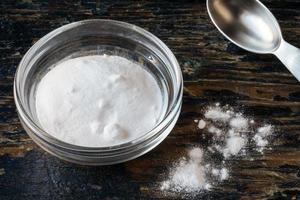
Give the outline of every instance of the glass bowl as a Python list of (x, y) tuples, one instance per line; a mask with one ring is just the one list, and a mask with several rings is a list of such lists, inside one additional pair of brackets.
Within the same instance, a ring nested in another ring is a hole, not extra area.
[[(20, 120), (24, 128), (30, 137), (42, 148), (48, 152), (64, 160), (75, 163), (86, 165), (105, 165), (118, 163), (133, 159), (146, 153), (155, 147), (166, 138), (173, 128), (177, 120), (181, 110), (183, 87), (183, 82), (181, 70), (175, 57), (168, 47), (160, 40), (152, 34), (137, 26), (122, 22), (110, 20), (86, 20), (69, 24), (61, 27), (51, 32), (38, 41), (30, 48), (21, 61), (15, 75), (14, 88), (14, 93), (15, 101)], [(139, 63), (152, 74), (160, 87), (163, 101), (163, 107), (160, 119), (156, 126), (150, 131), (146, 133), (142, 133), (140, 137), (128, 142), (113, 146), (105, 147), (87, 147), (70, 144), (62, 141), (52, 136), (42, 128), (37, 117), (35, 106), (35, 95), (36, 87), (41, 79), (54, 65), (67, 59), (90, 55), (118, 55)]]

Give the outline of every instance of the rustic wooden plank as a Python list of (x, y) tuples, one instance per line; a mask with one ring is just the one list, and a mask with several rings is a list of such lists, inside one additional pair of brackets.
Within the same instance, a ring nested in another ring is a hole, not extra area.
[[(300, 86), (283, 65), (271, 55), (258, 55), (244, 51), (229, 42), (217, 31), (208, 18), (204, 1), (178, 1), (170, 3), (169, 1), (110, 1), (78, 0), (74, 1), (14, 0), (1, 0), (0, 5), (0, 155), (0, 199), (133, 199), (179, 199), (183, 197), (173, 193), (162, 193), (159, 189), (159, 184), (165, 178), (168, 166), (185, 154), (186, 149), (195, 145), (205, 145), (205, 141), (202, 137), (202, 132), (196, 129), (193, 119), (201, 117), (201, 110), (210, 103), (219, 102), (240, 108), (248, 115), (258, 120), (266, 120), (277, 126), (277, 133), (272, 145), (272, 150), (268, 150), (263, 156), (250, 150), (251, 157), (230, 159), (231, 178), (217, 186), (212, 191), (199, 194), (189, 199), (300, 199)], [(185, 81), (184, 103), (181, 116), (176, 126), (168, 138), (158, 147), (146, 155), (126, 163), (112, 166), (98, 167), (84, 167), (64, 162), (46, 153), (34, 144), (21, 127), (15, 110), (12, 89), (15, 70), (25, 52), (41, 37), (50, 31), (60, 26), (71, 22), (91, 18), (100, 18), (120, 20), (138, 25), (152, 32), (164, 41), (174, 52), (182, 68)], [(278, 19), (286, 40), (300, 47), (300, 0), (265, 0), (264, 2)]]

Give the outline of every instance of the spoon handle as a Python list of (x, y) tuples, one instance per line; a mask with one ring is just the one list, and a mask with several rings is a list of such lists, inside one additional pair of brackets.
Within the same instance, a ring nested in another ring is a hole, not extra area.
[(300, 80), (300, 49), (297, 48), (283, 40), (282, 41), (279, 47), (273, 54), (277, 56), (281, 61), (289, 70), (296, 78), (299, 82)]

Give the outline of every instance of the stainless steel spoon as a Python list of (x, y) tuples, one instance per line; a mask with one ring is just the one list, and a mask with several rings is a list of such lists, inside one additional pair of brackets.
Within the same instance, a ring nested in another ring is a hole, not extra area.
[(240, 47), (252, 52), (264, 54), (270, 53), (276, 55), (295, 77), (300, 81), (300, 50), (286, 42), (283, 38), (278, 22), (271, 12), (258, 0), (207, 0), (207, 6), (208, 12), (213, 22), (222, 34), (226, 36), (231, 41)]

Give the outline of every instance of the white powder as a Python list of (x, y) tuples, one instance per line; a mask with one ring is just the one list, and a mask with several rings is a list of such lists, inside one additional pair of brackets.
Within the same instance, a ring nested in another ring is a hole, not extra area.
[(199, 120), (198, 125), (199, 130), (200, 129), (204, 129), (206, 125), (206, 122), (203, 120)]
[(205, 169), (205, 168), (202, 164), (202, 159), (203, 154), (202, 149), (198, 148), (193, 148), (193, 149), (189, 151), (189, 155), (188, 159), (182, 158), (178, 164), (174, 167), (170, 173), (170, 177), (169, 180), (163, 182), (161, 186), (161, 190), (169, 190), (179, 192), (185, 192), (187, 193), (199, 191), (204, 189), (208, 189), (210, 188), (210, 184), (206, 182)]
[(259, 135), (255, 135), (254, 138), (255, 143), (256, 141), (256, 145), (263, 148), (264, 147), (268, 144), (268, 141), (263, 138), (263, 137)]
[[(163, 190), (172, 190), (172, 191), (195, 194), (201, 190), (211, 189), (211, 187), (229, 178), (230, 171), (229, 173), (227, 161), (232, 158), (240, 154), (245, 155), (247, 154), (247, 148), (245, 148), (251, 140), (255, 142), (255, 150), (263, 153), (264, 148), (269, 144), (269, 138), (273, 132), (273, 126), (269, 125), (264, 125), (257, 129), (257, 123), (252, 119), (248, 118), (239, 112), (235, 112), (234, 109), (227, 106), (221, 108), (219, 103), (218, 103), (213, 106), (208, 107), (204, 112), (205, 119), (199, 119), (197, 124), (198, 128), (213, 134), (212, 139), (207, 141), (208, 145), (205, 149), (194, 148), (188, 152), (188, 159), (181, 158), (179, 163), (174, 167), (170, 169), (170, 173), (167, 181), (164, 181), (160, 188)], [(214, 159), (214, 155), (223, 159)], [(203, 157), (208, 157), (208, 160), (204, 160)], [(205, 134), (203, 138), (205, 140)], [(197, 157), (194, 155), (200, 155)]]
[(218, 176), (220, 172), (220, 170), (214, 168), (212, 169), (212, 173), (214, 176)]
[(233, 128), (241, 130), (243, 129), (247, 129), (249, 124), (248, 120), (244, 118), (244, 117), (240, 115), (241, 116), (237, 116), (231, 119), (229, 123), (231, 127), (232, 128)]
[(126, 142), (134, 139), (153, 128), (159, 120), (162, 104), (161, 92), (159, 87), (152, 75), (137, 64), (119, 56), (107, 56), (86, 56), (68, 60), (58, 64), (43, 77), (38, 86), (36, 92), (36, 107), (37, 115), (41, 125), (48, 133), (65, 142), (82, 146), (97, 147), (114, 145)]
[(218, 169), (213, 168), (211, 171), (212, 175), (218, 179), (220, 181), (226, 180), (229, 176), (228, 171), (226, 168)]
[(245, 145), (245, 139), (239, 136), (229, 136), (226, 141), (226, 146), (224, 150), (223, 148), (223, 154), (225, 158), (230, 156), (233, 155), (237, 155)]
[(203, 157), (203, 153), (202, 149), (198, 148), (194, 148), (189, 151), (189, 156), (191, 159), (200, 163), (201, 162)]
[(265, 126), (258, 128), (258, 134), (262, 136), (263, 137), (269, 136), (272, 132), (273, 130), (272, 131), (273, 127), (270, 125), (265, 125)]
[(219, 106), (215, 106), (217, 107), (211, 107), (206, 111), (204, 115), (206, 117), (204, 118), (210, 119), (214, 121), (224, 121), (224, 122), (230, 119), (232, 114), (232, 112), (228, 111), (226, 112), (222, 110)]
[(219, 176), (220, 176), (220, 180), (222, 181), (228, 179), (229, 175), (228, 170), (226, 168), (222, 168), (220, 171)]
[(216, 126), (211, 125), (210, 127), (209, 125), (208, 132), (215, 134), (217, 137), (221, 136), (222, 132), (222, 130), (215, 127)]
[(264, 126), (263, 126), (259, 128), (258, 128), (257, 132), (254, 137), (254, 140), (256, 144), (259, 148), (258, 150), (261, 152), (263, 151), (266, 146), (267, 146), (269, 142), (268, 141), (268, 136), (272, 134), (273, 130), (273, 127), (270, 125), (266, 125)]

